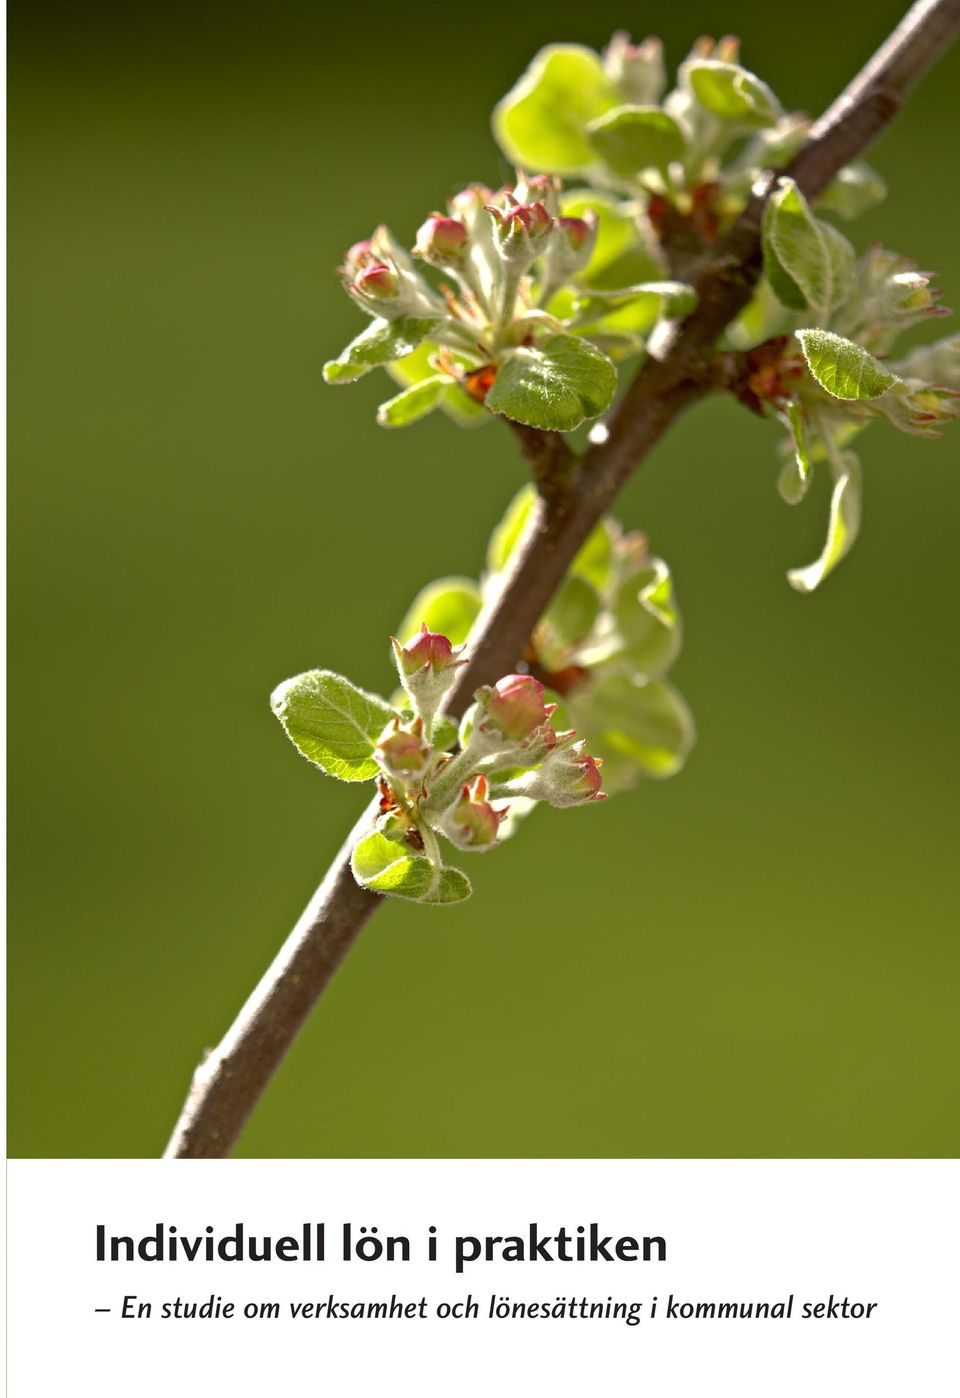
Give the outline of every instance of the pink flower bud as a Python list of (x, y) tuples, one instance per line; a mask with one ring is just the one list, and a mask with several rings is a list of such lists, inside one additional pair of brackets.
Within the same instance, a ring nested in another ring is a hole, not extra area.
[(519, 742), (530, 737), (548, 721), (550, 712), (543, 702), (543, 685), (530, 675), (512, 674), (502, 678), (486, 695), (485, 709), (487, 718), (503, 736)]
[(353, 280), (353, 289), (362, 296), (376, 300), (389, 301), (396, 297), (399, 289), (399, 280), (395, 270), (383, 263), (375, 262), (361, 270)]
[(375, 252), (372, 242), (368, 240), (362, 240), (352, 245), (347, 251), (344, 258), (345, 269), (355, 273), (365, 268), (380, 261)]
[(601, 791), (602, 779), (599, 769), (602, 764), (602, 759), (595, 758), (586, 753), (581, 753), (571, 760), (569, 767), (571, 774), (567, 784), (567, 791), (586, 800), (604, 800), (606, 794)]
[(489, 846), (496, 842), (499, 825), (505, 816), (508, 808), (494, 809), (486, 799), (488, 792), (488, 785), (485, 777), (481, 775), (476, 778), (472, 788), (464, 783), (460, 799), (451, 813), (451, 821), (463, 846)]
[(434, 214), (420, 226), (413, 251), (415, 255), (436, 266), (455, 266), (463, 262), (469, 246), (469, 235), (465, 225), (460, 219)]
[(399, 775), (408, 775), (422, 771), (426, 763), (429, 751), (422, 738), (422, 723), (417, 719), (408, 731), (402, 729), (398, 720), (394, 720), (393, 725), (377, 745), (377, 753), (384, 767), (390, 772)]
[(435, 672), (440, 672), (458, 664), (457, 654), (461, 648), (454, 648), (446, 636), (439, 633), (430, 632), (424, 622), (418, 635), (404, 647), (396, 638), (391, 638), (398, 667), (401, 677), (410, 677), (426, 667)]
[(504, 221), (508, 224), (512, 224), (520, 227), (532, 236), (541, 235), (549, 231), (552, 225), (552, 220), (543, 202), (539, 201), (526, 204), (517, 204), (510, 207), (504, 212)]
[(569, 248), (574, 252), (579, 252), (583, 250), (592, 236), (594, 231), (590, 224), (585, 219), (574, 217), (561, 217), (558, 222)]

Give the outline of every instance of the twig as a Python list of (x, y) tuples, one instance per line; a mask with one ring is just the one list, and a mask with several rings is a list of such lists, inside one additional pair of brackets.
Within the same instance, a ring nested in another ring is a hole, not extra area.
[[(531, 521), (496, 594), (488, 598), (473, 633), (469, 663), (462, 669), (447, 706), (455, 716), (466, 708), (476, 688), (512, 670), (575, 554), (632, 474), (679, 414), (717, 385), (712, 363), (717, 338), (748, 302), (761, 270), (760, 230), (764, 203), (773, 180), (772, 174), (756, 193), (734, 226), (691, 273), (699, 297), (696, 311), (656, 346), (619, 403), (606, 439), (578, 460), (562, 437), (525, 428), (516, 429), (540, 490)], [(358, 887), (349, 869), (349, 852), (356, 835), (371, 828), (374, 807), (364, 813), (292, 932), (223, 1040), (199, 1066), (166, 1154), (179, 1159), (227, 1155), (249, 1115), (308, 1014), (381, 898)], [(808, 197), (816, 198), (844, 165), (860, 154), (899, 110), (904, 97), (960, 30), (960, 0), (920, 0), (816, 125), (788, 171)]]

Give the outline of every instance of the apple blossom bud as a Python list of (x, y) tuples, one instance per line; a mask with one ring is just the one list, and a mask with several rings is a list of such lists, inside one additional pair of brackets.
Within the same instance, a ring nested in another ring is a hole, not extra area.
[(402, 646), (395, 638), (391, 638), (401, 679), (414, 675), (422, 668), (429, 667), (435, 670), (443, 670), (456, 662), (454, 649), (447, 637), (439, 633), (430, 632), (424, 622), (420, 631), (406, 646)]
[(423, 223), (419, 230), (413, 253), (435, 267), (457, 267), (463, 265), (469, 250), (469, 235), (466, 225), (459, 219), (435, 213)]
[(375, 252), (371, 240), (363, 240), (355, 243), (347, 251), (344, 258), (344, 264), (345, 270), (356, 272), (375, 263), (380, 261)]
[(530, 799), (542, 801), (559, 808), (575, 806), (606, 799), (606, 794), (600, 789), (602, 780), (599, 769), (603, 761), (584, 752), (585, 742), (581, 740), (574, 743), (564, 743), (546, 757), (539, 768), (524, 775), (511, 784), (518, 794)]
[(487, 209), (493, 220), (494, 232), (497, 249), (504, 260), (528, 265), (544, 250), (554, 227), (554, 222), (543, 203), (538, 201), (529, 204), (513, 203), (504, 208), (488, 204)]
[(503, 736), (519, 743), (529, 738), (547, 722), (554, 706), (545, 706), (543, 702), (544, 686), (531, 675), (511, 674), (500, 679), (493, 688), (484, 691), (478, 696), (483, 714), (482, 725), (488, 730), (492, 728)]
[(392, 301), (398, 296), (399, 280), (395, 270), (383, 263), (374, 262), (360, 270), (352, 283), (352, 288), (358, 295), (378, 301)]
[(555, 244), (551, 266), (564, 281), (584, 269), (592, 257), (597, 235), (598, 220), (591, 210), (583, 217), (562, 217), (557, 221), (558, 237)]
[(509, 808), (496, 809), (487, 802), (488, 786), (485, 776), (478, 775), (472, 787), (468, 784), (463, 785), (459, 798), (446, 817), (443, 829), (453, 843), (462, 849), (480, 849), (492, 847), (496, 843), (499, 826)]
[(395, 719), (387, 728), (377, 745), (376, 751), (377, 759), (386, 770), (393, 775), (404, 777), (421, 773), (425, 767), (431, 750), (422, 737), (423, 725), (420, 719), (415, 720), (408, 730), (401, 727), (399, 719)]
[(453, 682), (457, 668), (466, 662), (459, 658), (464, 646), (453, 647), (445, 635), (431, 632), (424, 623), (419, 633), (404, 647), (395, 637), (391, 639), (400, 680), (411, 700), (418, 715), (429, 722), (438, 709), (443, 697)]

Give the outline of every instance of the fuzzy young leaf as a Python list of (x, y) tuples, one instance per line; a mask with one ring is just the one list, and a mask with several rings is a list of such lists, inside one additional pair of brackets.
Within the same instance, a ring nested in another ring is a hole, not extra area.
[(669, 668), (679, 651), (681, 643), (679, 617), (673, 600), (671, 576), (665, 564), (657, 559), (650, 567), (629, 578), (622, 584), (614, 606), (614, 615), (634, 671), (649, 679), (659, 678)]
[(570, 572), (558, 589), (536, 628), (535, 636), (537, 653), (550, 670), (561, 668), (566, 661), (571, 650), (589, 634), (597, 619), (600, 609), (600, 600), (594, 587), (583, 576)]
[(374, 368), (402, 358), (411, 353), (439, 323), (437, 318), (401, 317), (393, 320), (376, 319), (346, 347), (338, 358), (325, 364), (323, 371), (325, 381), (331, 385), (355, 381)]
[(549, 338), (536, 348), (519, 348), (501, 366), (486, 401), (490, 409), (516, 421), (545, 430), (571, 431), (586, 419), (598, 416), (610, 405), (616, 388), (616, 369), (608, 357), (578, 336), (558, 334)]
[(415, 384), (379, 406), (377, 413), (377, 421), (382, 427), (397, 428), (412, 424), (433, 411), (440, 403), (442, 396), (450, 381), (444, 376), (438, 375)]
[(849, 242), (834, 227), (815, 218), (802, 194), (792, 180), (783, 179), (768, 201), (764, 216), (764, 262), (768, 279), (781, 302), (790, 309), (813, 311), (826, 322), (832, 309), (845, 299), (853, 284), (855, 254)]
[(696, 308), (697, 296), (693, 287), (685, 283), (669, 280), (648, 282), (612, 291), (587, 290), (578, 304), (580, 333), (594, 337), (607, 334), (645, 335), (662, 319), (677, 320), (689, 314)]
[(475, 582), (468, 578), (448, 577), (436, 581), (421, 590), (411, 605), (397, 634), (403, 639), (413, 635), (425, 623), (429, 631), (445, 635), (454, 646), (465, 642), (481, 607), (481, 594)]
[(523, 487), (513, 498), (503, 516), (495, 527), (490, 539), (487, 552), (487, 567), (492, 574), (502, 571), (520, 539), (536, 501), (536, 489), (531, 485)]
[(792, 401), (787, 404), (781, 419), (790, 431), (792, 450), (791, 455), (781, 470), (777, 482), (779, 493), (787, 504), (798, 504), (806, 495), (812, 475), (812, 468), (803, 416), (799, 405)]
[[(402, 359), (393, 361), (387, 367), (387, 373), (399, 384), (404, 387), (416, 385), (436, 376), (434, 357), (440, 347), (426, 339), (413, 352)], [(459, 384), (447, 381), (447, 386), (442, 390), (439, 408), (461, 427), (472, 428), (485, 425), (492, 420), (484, 405), (470, 397)], [(466, 370), (477, 367), (479, 361), (454, 352), (447, 351), (450, 360), (461, 369)]]
[(834, 181), (819, 198), (817, 208), (822, 211), (833, 213), (847, 220), (858, 218), (881, 202), (887, 195), (886, 184), (880, 175), (864, 162), (856, 162), (841, 169)]
[(315, 670), (297, 676), (280, 684), (271, 695), (271, 706), (290, 739), (304, 756), (327, 774), (345, 781), (367, 781), (377, 774), (378, 766), (373, 757), (375, 745), (385, 726), (395, 715), (395, 711), (381, 698), (358, 688), (345, 678), (332, 672)]
[(860, 526), (862, 502), (862, 482), (859, 464), (853, 453), (845, 452), (839, 457), (840, 467), (835, 469), (835, 481), (831, 502), (827, 538), (821, 554), (815, 563), (788, 571), (788, 581), (798, 592), (811, 593), (848, 553), (856, 539)]
[(358, 884), (379, 893), (390, 894), (417, 902), (425, 901), (439, 879), (439, 872), (427, 857), (411, 852), (408, 845), (390, 839), (376, 831), (359, 840), (351, 854), (351, 867)]
[(468, 876), (455, 867), (445, 866), (441, 871), (439, 880), (427, 894), (417, 900), (422, 903), (433, 905), (448, 905), (464, 901), (472, 895), (472, 886)]
[(652, 168), (663, 171), (673, 162), (682, 158), (686, 144), (684, 134), (674, 119), (660, 108), (648, 106), (620, 106), (594, 120), (588, 128), (589, 140), (597, 154), (616, 174), (627, 176)]
[(641, 685), (625, 674), (609, 674), (570, 698), (569, 707), (571, 720), (588, 742), (591, 753), (604, 761), (604, 787), (610, 793), (633, 786), (639, 777), (667, 778), (681, 769), (695, 741), (695, 730), (691, 714), (680, 695), (663, 680)]
[(494, 136), (510, 161), (521, 167), (560, 174), (576, 174), (595, 159), (587, 133), (589, 123), (622, 100), (616, 86), (607, 75), (599, 55), (582, 45), (550, 45), (538, 53), (525, 74), (496, 107), (493, 116)]
[(897, 382), (897, 376), (884, 368), (871, 354), (859, 345), (832, 332), (816, 328), (798, 330), (796, 334), (811, 374), (826, 392), (839, 399), (847, 401), (866, 401), (878, 398)]
[(686, 81), (701, 106), (719, 118), (745, 128), (756, 128), (774, 125), (783, 113), (779, 102), (769, 87), (753, 74), (736, 64), (710, 59), (690, 61), (685, 67)]

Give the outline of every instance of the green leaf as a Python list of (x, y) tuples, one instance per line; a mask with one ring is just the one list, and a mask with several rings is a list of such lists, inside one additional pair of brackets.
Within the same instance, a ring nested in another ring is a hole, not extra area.
[(345, 781), (367, 781), (378, 773), (378, 766), (372, 755), (377, 741), (386, 725), (396, 713), (381, 697), (362, 691), (341, 675), (315, 669), (285, 681), (276, 688), (271, 697), (271, 706), (291, 740), (305, 757), (328, 774)]
[(504, 515), (495, 528), (489, 541), (487, 553), (487, 569), (494, 574), (502, 571), (519, 541), (536, 500), (536, 489), (531, 485), (523, 487), (510, 502)]
[(551, 670), (559, 669), (568, 661), (570, 653), (592, 630), (600, 611), (600, 600), (594, 587), (584, 578), (573, 573), (568, 573), (536, 627), (536, 647), (539, 658)]
[(608, 407), (615, 393), (617, 378), (615, 366), (606, 355), (577, 335), (556, 334), (535, 347), (517, 349), (501, 366), (486, 401), (490, 409), (509, 418), (544, 430), (571, 431), (586, 419), (596, 417)]
[(595, 528), (581, 547), (570, 566), (570, 573), (583, 578), (599, 593), (603, 594), (610, 583), (613, 571), (614, 553), (610, 528), (604, 520)]
[(829, 224), (815, 218), (801, 192), (792, 180), (782, 179), (767, 203), (764, 215), (764, 255), (766, 275), (783, 305), (796, 310), (812, 309), (823, 322), (828, 319), (831, 311), (849, 295), (854, 279), (855, 253), (847, 239)]
[(853, 219), (872, 209), (886, 197), (887, 191), (886, 184), (880, 175), (864, 162), (857, 162), (841, 169), (835, 180), (817, 200), (818, 211), (833, 213), (845, 219)]
[(409, 608), (398, 632), (399, 637), (404, 640), (414, 635), (424, 622), (431, 631), (443, 634), (455, 645), (463, 644), (481, 608), (481, 595), (478, 586), (470, 579), (462, 577), (446, 577), (427, 585), (417, 596)]
[(351, 868), (355, 878), (360, 885), (379, 893), (395, 896), (423, 904), (440, 905), (464, 901), (472, 891), (469, 880), (462, 872), (454, 868), (435, 866), (426, 856), (411, 852), (410, 847), (375, 831), (359, 840), (351, 854)]
[(613, 609), (618, 629), (631, 665), (636, 673), (646, 679), (657, 679), (669, 668), (679, 651), (681, 643), (679, 616), (673, 598), (672, 582), (668, 568), (661, 560), (655, 560), (649, 567), (627, 579), (620, 587)]
[(862, 506), (862, 481), (860, 468), (856, 456), (849, 451), (838, 456), (838, 465), (834, 464), (835, 482), (831, 500), (827, 538), (820, 556), (815, 562), (807, 566), (790, 570), (787, 575), (790, 585), (802, 593), (811, 593), (849, 552), (859, 532)]
[[(566, 190), (561, 197), (561, 211), (564, 216), (582, 218), (589, 212), (597, 219), (597, 233), (589, 263), (578, 276), (578, 281), (588, 285), (602, 284), (611, 288), (659, 276), (663, 271), (652, 251), (641, 241), (635, 210), (615, 195), (591, 190)], [(607, 281), (608, 272), (621, 262), (626, 268), (632, 261), (640, 267), (622, 280)]]
[(745, 128), (756, 128), (774, 125), (782, 115), (782, 107), (769, 87), (753, 74), (736, 64), (710, 59), (688, 61), (684, 69), (687, 83), (701, 106), (719, 118)]
[(643, 283), (613, 291), (588, 290), (578, 304), (578, 328), (581, 334), (592, 336), (620, 332), (641, 335), (647, 333), (661, 319), (681, 319), (695, 309), (697, 298), (693, 287), (678, 281), (663, 280)]
[(495, 108), (492, 119), (495, 138), (511, 163), (528, 169), (571, 175), (590, 165), (594, 157), (586, 129), (590, 122), (620, 102), (620, 92), (606, 74), (601, 58), (594, 51), (579, 45), (551, 45), (540, 51), (519, 81)]
[(438, 751), (447, 751), (454, 747), (458, 740), (458, 721), (440, 713), (433, 718), (431, 733), (431, 742)]
[(323, 370), (324, 380), (330, 384), (353, 382), (374, 368), (409, 355), (439, 322), (439, 318), (401, 317), (393, 320), (376, 319), (348, 345), (337, 359), (326, 363)]
[[(438, 345), (428, 340), (422, 342), (413, 352), (401, 360), (391, 362), (387, 367), (388, 374), (400, 385), (407, 386), (421, 383), (436, 376), (435, 357), (439, 349)], [(492, 420), (484, 405), (472, 399), (460, 385), (449, 381), (441, 394), (440, 409), (456, 422), (458, 426), (471, 428), (484, 425)], [(479, 366), (480, 360), (479, 356), (469, 359), (464, 355), (448, 350), (444, 351), (452, 362), (465, 371)]]
[(832, 396), (847, 401), (867, 401), (877, 398), (897, 382), (897, 376), (887, 370), (867, 351), (853, 342), (831, 332), (816, 328), (798, 330), (796, 334), (813, 378)]
[(422, 903), (434, 905), (448, 905), (464, 901), (472, 895), (472, 886), (468, 877), (459, 869), (446, 865), (441, 872), (439, 881), (429, 893), (418, 900)]
[(663, 681), (641, 683), (624, 674), (609, 674), (573, 694), (568, 699), (571, 720), (580, 735), (587, 739), (587, 750), (604, 761), (604, 789), (610, 793), (632, 787), (640, 777), (664, 778), (676, 774), (682, 767), (695, 741), (695, 729), (689, 709), (677, 691)]
[(375, 831), (358, 841), (351, 854), (351, 867), (358, 884), (379, 893), (389, 894), (420, 902), (428, 895), (439, 880), (439, 872), (427, 857), (412, 852), (407, 844), (392, 840), (379, 832)]
[(445, 376), (437, 375), (413, 385), (379, 406), (376, 419), (380, 425), (387, 428), (402, 427), (413, 423), (431, 412), (439, 405), (444, 391), (450, 382)]
[(686, 144), (684, 135), (674, 119), (656, 106), (628, 106), (616, 108), (591, 122), (587, 132), (592, 147), (613, 171), (620, 175), (634, 175), (651, 168), (665, 171), (669, 164), (682, 158)]
[(781, 470), (778, 479), (778, 491), (787, 504), (798, 504), (806, 495), (812, 475), (812, 466), (807, 442), (805, 422), (799, 405), (791, 400), (780, 418), (791, 433), (792, 454)]

